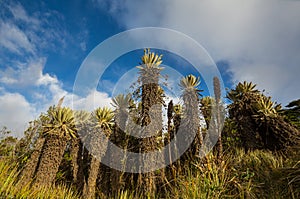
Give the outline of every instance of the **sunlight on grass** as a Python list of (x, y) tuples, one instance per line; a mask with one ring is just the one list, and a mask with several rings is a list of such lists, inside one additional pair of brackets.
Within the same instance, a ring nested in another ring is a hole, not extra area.
[(53, 187), (49, 188), (45, 187), (44, 188), (40, 187), (30, 187), (29, 184), (21, 187), (18, 183), (18, 176), (19, 174), (17, 165), (7, 160), (0, 159), (0, 198), (36, 198), (59, 199), (63, 198), (66, 199), (76, 199), (80, 197), (69, 188), (63, 185)]

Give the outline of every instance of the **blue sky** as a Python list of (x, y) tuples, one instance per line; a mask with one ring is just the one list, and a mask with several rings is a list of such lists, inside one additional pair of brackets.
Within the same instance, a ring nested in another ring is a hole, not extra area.
[[(65, 105), (91, 110), (97, 106), (109, 105), (111, 96), (124, 90), (134, 79), (135, 67), (140, 62), (139, 58), (143, 53), (143, 49), (137, 49), (122, 55), (112, 63), (99, 80), (97, 90), (88, 90), (85, 96), (72, 96), (74, 83), (79, 69), (92, 50), (97, 47), (100, 43), (121, 32), (135, 28), (152, 27), (160, 27), (178, 31), (190, 37), (203, 46), (217, 65), (222, 77), (225, 86), (230, 88), (238, 82), (246, 80), (257, 83), (259, 89), (265, 89), (265, 93), (280, 103), (286, 104), (290, 101), (299, 98), (300, 72), (300, 1), (294, 0), (271, 0), (261, 1), (257, 0), (242, 2), (235, 0), (222, 1), (208, 0), (199, 1), (193, 0), (183, 1), (179, 0), (165, 1), (156, 0), (150, 1), (115, 0), (33, 1), (15, 1), (1, 0), (0, 5), (0, 126), (6, 126), (20, 135), (29, 121), (35, 118), (50, 105), (55, 104), (62, 96), (66, 96)], [(162, 50), (155, 51), (164, 54), (163, 60), (169, 74), (170, 87), (176, 87), (180, 75), (185, 75), (190, 73), (197, 74), (197, 70), (182, 56)], [(156, 42), (165, 41), (165, 46), (172, 45), (180, 52), (188, 51), (179, 41), (157, 36), (150, 39)], [(139, 38), (135, 38), (134, 42), (139, 42), (148, 37), (144, 35)], [(177, 95), (179, 91), (175, 88), (169, 92)], [(205, 88), (204, 80), (201, 85)]]

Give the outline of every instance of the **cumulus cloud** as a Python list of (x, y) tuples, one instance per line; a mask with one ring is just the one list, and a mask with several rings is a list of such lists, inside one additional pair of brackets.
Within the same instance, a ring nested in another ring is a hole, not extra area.
[[(111, 99), (107, 93), (96, 91), (90, 91), (84, 96), (73, 95), (72, 92), (66, 91), (63, 87), (63, 83), (54, 76), (43, 72), (46, 61), (46, 59), (37, 59), (27, 63), (18, 65), (15, 70), (11, 67), (4, 70), (0, 70), (0, 85), (4, 85), (0, 87), (0, 127), (5, 126), (13, 132), (13, 135), (20, 137), (28, 125), (28, 122), (36, 119), (41, 112), (45, 112), (51, 105), (55, 105), (65, 95), (63, 106), (71, 107), (77, 110), (84, 110), (91, 111), (99, 107), (107, 106), (111, 107), (110, 103)], [(6, 90), (10, 88), (21, 90), (18, 92), (11, 92)], [(31, 97), (25, 97), (30, 93)]]
[[(48, 106), (53, 105), (53, 102), (61, 90), (57, 89), (52, 89), (52, 87), (60, 87), (59, 81), (56, 77), (49, 74), (48, 73), (44, 74), (43, 71), (46, 60), (45, 58), (39, 58), (25, 63), (15, 62), (16, 65), (0, 70), (0, 84), (2, 86), (2, 92), (0, 92), (0, 126), (7, 126), (14, 134), (16, 136), (20, 137), (28, 125), (28, 122), (38, 117), (38, 114), (47, 110)], [(15, 90), (17, 91), (10, 91)]]
[(6, 84), (6, 86), (10, 87), (10, 86), (15, 88), (18, 87), (36, 86), (45, 85), (52, 83), (54, 84), (58, 82), (55, 76), (52, 76), (47, 73), (43, 75), (43, 71), (46, 60), (45, 58), (38, 58), (36, 59), (32, 59), (27, 62), (24, 63), (16, 62), (15, 65), (5, 68), (7, 69), (0, 70), (0, 83), (2, 83)]
[(17, 93), (5, 93), (2, 95), (0, 95), (0, 126), (5, 126), (15, 134), (13, 135), (20, 137), (22, 136), (22, 132), (26, 129), (28, 122), (36, 117), (36, 113), (34, 108), (33, 107), (21, 94)]
[(108, 107), (112, 107), (111, 104), (111, 98), (107, 93), (94, 90), (95, 91), (91, 91), (87, 96), (83, 97), (73, 96), (73, 108), (77, 110), (83, 110), (92, 111), (99, 107), (104, 107), (104, 106)]
[(74, 96), (70, 93), (68, 93), (59, 88), (59, 93), (53, 93), (53, 97), (47, 103), (42, 106), (37, 106), (37, 103), (29, 102), (21, 93), (13, 93), (5, 92), (0, 95), (0, 127), (6, 126), (10, 130), (12, 131), (14, 136), (21, 137), (24, 131), (28, 126), (28, 122), (33, 120), (37, 118), (41, 112), (45, 112), (50, 105), (55, 105), (58, 101), (62, 91), (65, 93), (65, 98), (63, 106), (71, 107), (77, 110), (83, 110), (92, 111), (96, 108), (106, 106), (111, 108), (111, 99), (107, 93), (100, 92), (96, 91), (92, 91), (88, 96), (82, 97)]
[(25, 98), (22, 94), (18, 93), (12, 93), (4, 91), (0, 95), (0, 127), (5, 126), (12, 131), (14, 136), (21, 137), (24, 131), (28, 126), (28, 122), (33, 120), (37, 118), (39, 114), (46, 111), (51, 105), (55, 105), (62, 96), (64, 96), (60, 94), (64, 93), (65, 99), (62, 105), (73, 108), (76, 110), (83, 110), (92, 111), (96, 108), (106, 106), (111, 108), (111, 99), (107, 93), (96, 91), (91, 91), (89, 95), (83, 97), (75, 96), (65, 91), (61, 88), (56, 88), (50, 92), (53, 92), (52, 98), (45, 100), (45, 104), (41, 105), (37, 105), (35, 102), (31, 102)]
[[(300, 69), (299, 65), (300, 61), (300, 46), (298, 41), (300, 40), (300, 25), (299, 21), (300, 15), (300, 1), (294, 1), (269, 0), (263, 1), (256, 0), (239, 2), (234, 0), (222, 1), (210, 0), (198, 1), (194, 0), (186, 1), (177, 0), (169, 1), (127, 1), (120, 3), (113, 1), (110, 3), (103, 4), (101, 0), (98, 0), (99, 5), (110, 12), (120, 24), (127, 28), (150, 26), (166, 27), (180, 31), (190, 36), (203, 45), (212, 56), (215, 61), (225, 61), (229, 63), (229, 67), (224, 70), (232, 74), (232, 83), (245, 80), (257, 83), (260, 89), (265, 89), (277, 100), (285, 104), (289, 101), (299, 97), (298, 86), (300, 83)], [(175, 43), (171, 38), (165, 38), (153, 37), (152, 40), (165, 39)]]

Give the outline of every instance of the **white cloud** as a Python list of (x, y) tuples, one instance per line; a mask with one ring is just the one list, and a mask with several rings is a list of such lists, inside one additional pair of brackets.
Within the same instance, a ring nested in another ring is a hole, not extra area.
[(44, 74), (40, 73), (36, 83), (38, 85), (45, 85), (58, 83), (58, 82), (57, 78), (52, 76), (47, 73), (43, 75)]
[(30, 17), (27, 13), (25, 9), (19, 4), (21, 3), (15, 3), (17, 4), (12, 4), (8, 5), (8, 7), (10, 11), (13, 15), (15, 19), (20, 20), (32, 25), (40, 25), (40, 21), (37, 19), (33, 17)]
[[(61, 98), (65, 93), (68, 93), (61, 88), (61, 85), (57, 78), (48, 74), (49, 73), (43, 74), (44, 66), (46, 62), (46, 58), (40, 58), (35, 60), (31, 59), (28, 63), (15, 63), (16, 66), (7, 68), (2, 70), (0, 68), (0, 84), (3, 86), (0, 95), (0, 126), (6, 126), (13, 131), (14, 135), (19, 137), (23, 135), (23, 133), (27, 126), (28, 122), (36, 118), (41, 112), (45, 112), (49, 106), (57, 103), (59, 94)], [(9, 89), (20, 90), (20, 92), (10, 92)], [(30, 99), (26, 99), (25, 95), (32, 95)]]
[(58, 81), (56, 77), (48, 74), (43, 74), (43, 71), (46, 60), (45, 58), (39, 58), (35, 59), (31, 59), (24, 63), (16, 62), (15, 65), (2, 70), (0, 68), (0, 83), (4, 83), (5, 85), (9, 87), (20, 88), (25, 88), (29, 86), (38, 86), (43, 85), (54, 84), (58, 83)]
[(22, 136), (22, 132), (26, 129), (28, 122), (36, 117), (36, 113), (34, 108), (32, 106), (21, 94), (17, 93), (5, 93), (4, 95), (0, 95), (0, 127), (5, 126), (15, 134), (12, 134), (19, 137)]
[[(44, 66), (46, 62), (46, 59), (38, 59), (36, 60), (31, 60), (31, 62), (27, 64), (20, 64), (16, 69), (8, 68), (4, 70), (0, 70), (0, 82), (6, 87), (0, 87), (0, 126), (6, 126), (13, 131), (15, 136), (21, 136), (24, 130), (26, 129), (28, 122), (36, 118), (41, 112), (45, 112), (49, 106), (54, 105), (65, 95), (63, 106), (71, 107), (75, 109), (81, 109), (91, 111), (99, 107), (107, 106), (110, 107), (111, 99), (106, 92), (91, 91), (85, 96), (77, 96), (65, 90), (61, 81), (47, 73), (43, 73)], [(18, 93), (13, 93), (7, 92), (5, 88), (10, 88), (19, 89), (27, 95), (30, 89), (32, 93), (31, 100), (25, 98), (24, 94)]]
[(87, 96), (83, 97), (73, 96), (73, 108), (77, 110), (85, 110), (92, 111), (99, 107), (105, 107), (103, 106), (112, 107), (110, 103), (111, 103), (111, 99), (108, 95), (107, 93), (103, 92), (95, 91), (91, 91)]
[(13, 131), (13, 135), (18, 137), (22, 136), (24, 131), (28, 125), (28, 122), (38, 117), (41, 112), (45, 112), (49, 107), (49, 106), (57, 104), (57, 103), (61, 97), (65, 96), (63, 106), (71, 107), (77, 110), (83, 110), (92, 111), (96, 108), (106, 106), (111, 108), (111, 99), (107, 93), (96, 91), (92, 91), (86, 96), (80, 97), (68, 92), (62, 88), (62, 84), (57, 79), (57, 82), (50, 81), (48, 85), (42, 89), (40, 87), (34, 94), (34, 98), (33, 102), (29, 101), (20, 93), (12, 93), (6, 92), (4, 88), (0, 87), (0, 127), (5, 125), (8, 129)]
[[(95, 91), (89, 92), (87, 96), (80, 97), (78, 96), (72, 96), (72, 94), (64, 89), (62, 82), (57, 79), (58, 78), (47, 73), (43, 73), (44, 66), (46, 62), (46, 58), (39, 58), (41, 59), (31, 60), (27, 63), (18, 63), (14, 68), (10, 67), (0, 71), (0, 82), (4, 87), (1, 86), (0, 101), (0, 126), (6, 126), (13, 131), (15, 136), (21, 136), (24, 130), (26, 129), (28, 122), (36, 118), (41, 112), (45, 112), (49, 106), (57, 104), (57, 103), (61, 97), (65, 96), (63, 106), (73, 107), (73, 104), (75, 109), (83, 109), (91, 111), (100, 106), (110, 106), (110, 98), (107, 93)], [(19, 89), (21, 93), (12, 93), (7, 91), (8, 88)], [(26, 99), (25, 95), (27, 95), (31, 93), (31, 99)]]
[(3, 22), (0, 18), (0, 46), (2, 46), (11, 51), (18, 54), (24, 54), (24, 52), (35, 53), (35, 46), (33, 46), (26, 34), (13, 24)]
[(17, 83), (17, 80), (9, 77), (3, 76), (0, 78), (0, 82), (4, 83), (5, 84), (13, 84)]
[[(0, 46), (5, 48), (0, 49), (0, 53), (6, 54), (13, 53), (20, 55), (33, 56), (38, 57), (45, 51), (58, 51), (62, 54), (68, 45), (77, 45), (78, 41), (73, 39), (73, 37), (78, 37), (78, 35), (71, 35), (66, 29), (64, 21), (64, 16), (60, 13), (54, 10), (50, 10), (36, 11), (31, 13), (27, 12), (23, 6), (19, 3), (8, 2), (3, 4), (3, 8), (0, 11)], [(81, 32), (80, 35), (80, 42), (84, 42), (85, 38)], [(84, 30), (80, 31), (84, 33)]]
[[(237, 1), (233, 0), (223, 1), (210, 0), (198, 1), (194, 0), (186, 1), (177, 0), (169, 1), (129, 1), (131, 0), (120, 3), (114, 0), (112, 4), (107, 3), (101, 5), (113, 14), (120, 24), (128, 28), (148, 26), (156, 26), (170, 28), (180, 31), (190, 36), (203, 45), (216, 61), (225, 60), (229, 62), (229, 67), (228, 71), (232, 72), (233, 82), (246, 80), (256, 82), (261, 89), (267, 89), (272, 96), (277, 100), (285, 104), (292, 99), (299, 98), (298, 85), (300, 85), (300, 79), (298, 76), (300, 73), (300, 59), (299, 55), (300, 51), (300, 25), (299, 21), (300, 15), (300, 1), (294, 1), (271, 0), (261, 1), (257, 0), (249, 1)], [(157, 38), (153, 37), (152, 39), (163, 39), (175, 43), (171, 38)]]

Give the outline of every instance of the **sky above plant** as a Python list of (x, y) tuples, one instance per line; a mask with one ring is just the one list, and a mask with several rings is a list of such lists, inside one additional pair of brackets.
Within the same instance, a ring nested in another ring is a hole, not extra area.
[[(20, 135), (30, 121), (37, 117), (40, 113), (46, 111), (49, 106), (56, 104), (61, 97), (66, 96), (64, 105), (69, 106), (76, 104), (78, 108), (92, 110), (97, 106), (109, 106), (111, 97), (119, 92), (123, 92), (136, 78), (137, 66), (143, 53), (143, 49), (138, 49), (123, 55), (114, 61), (99, 80), (96, 90), (87, 90), (87, 95), (83, 96), (72, 95), (74, 82), (78, 71), (83, 62), (93, 49), (107, 39), (121, 32), (135, 28), (152, 27), (161, 27), (178, 31), (188, 36), (200, 44), (208, 53), (217, 65), (226, 88), (230, 88), (240, 81), (252, 81), (257, 84), (259, 89), (264, 89), (265, 95), (270, 95), (279, 103), (284, 105), (293, 100), (299, 98), (300, 72), (300, 1), (294, 0), (256, 0), (244, 1), (232, 0), (222, 1), (210, 0), (204, 1), (189, 0), (185, 1), (179, 0), (142, 0), (136, 1), (126, 0), (122, 1), (118, 0), (30, 1), (18, 1), (0, 0), (0, 126), (5, 126)], [(181, 76), (191, 73), (199, 75), (189, 62), (176, 54), (162, 50), (155, 51), (164, 54), (163, 59), (165, 64), (172, 67), (165, 72), (169, 77), (168, 81), (175, 88)], [(174, 45), (182, 51), (187, 51), (181, 43), (168, 38), (143, 35), (134, 42), (139, 42), (146, 38), (158, 42), (164, 40), (167, 44)], [(205, 89), (205, 81), (202, 84)]]

